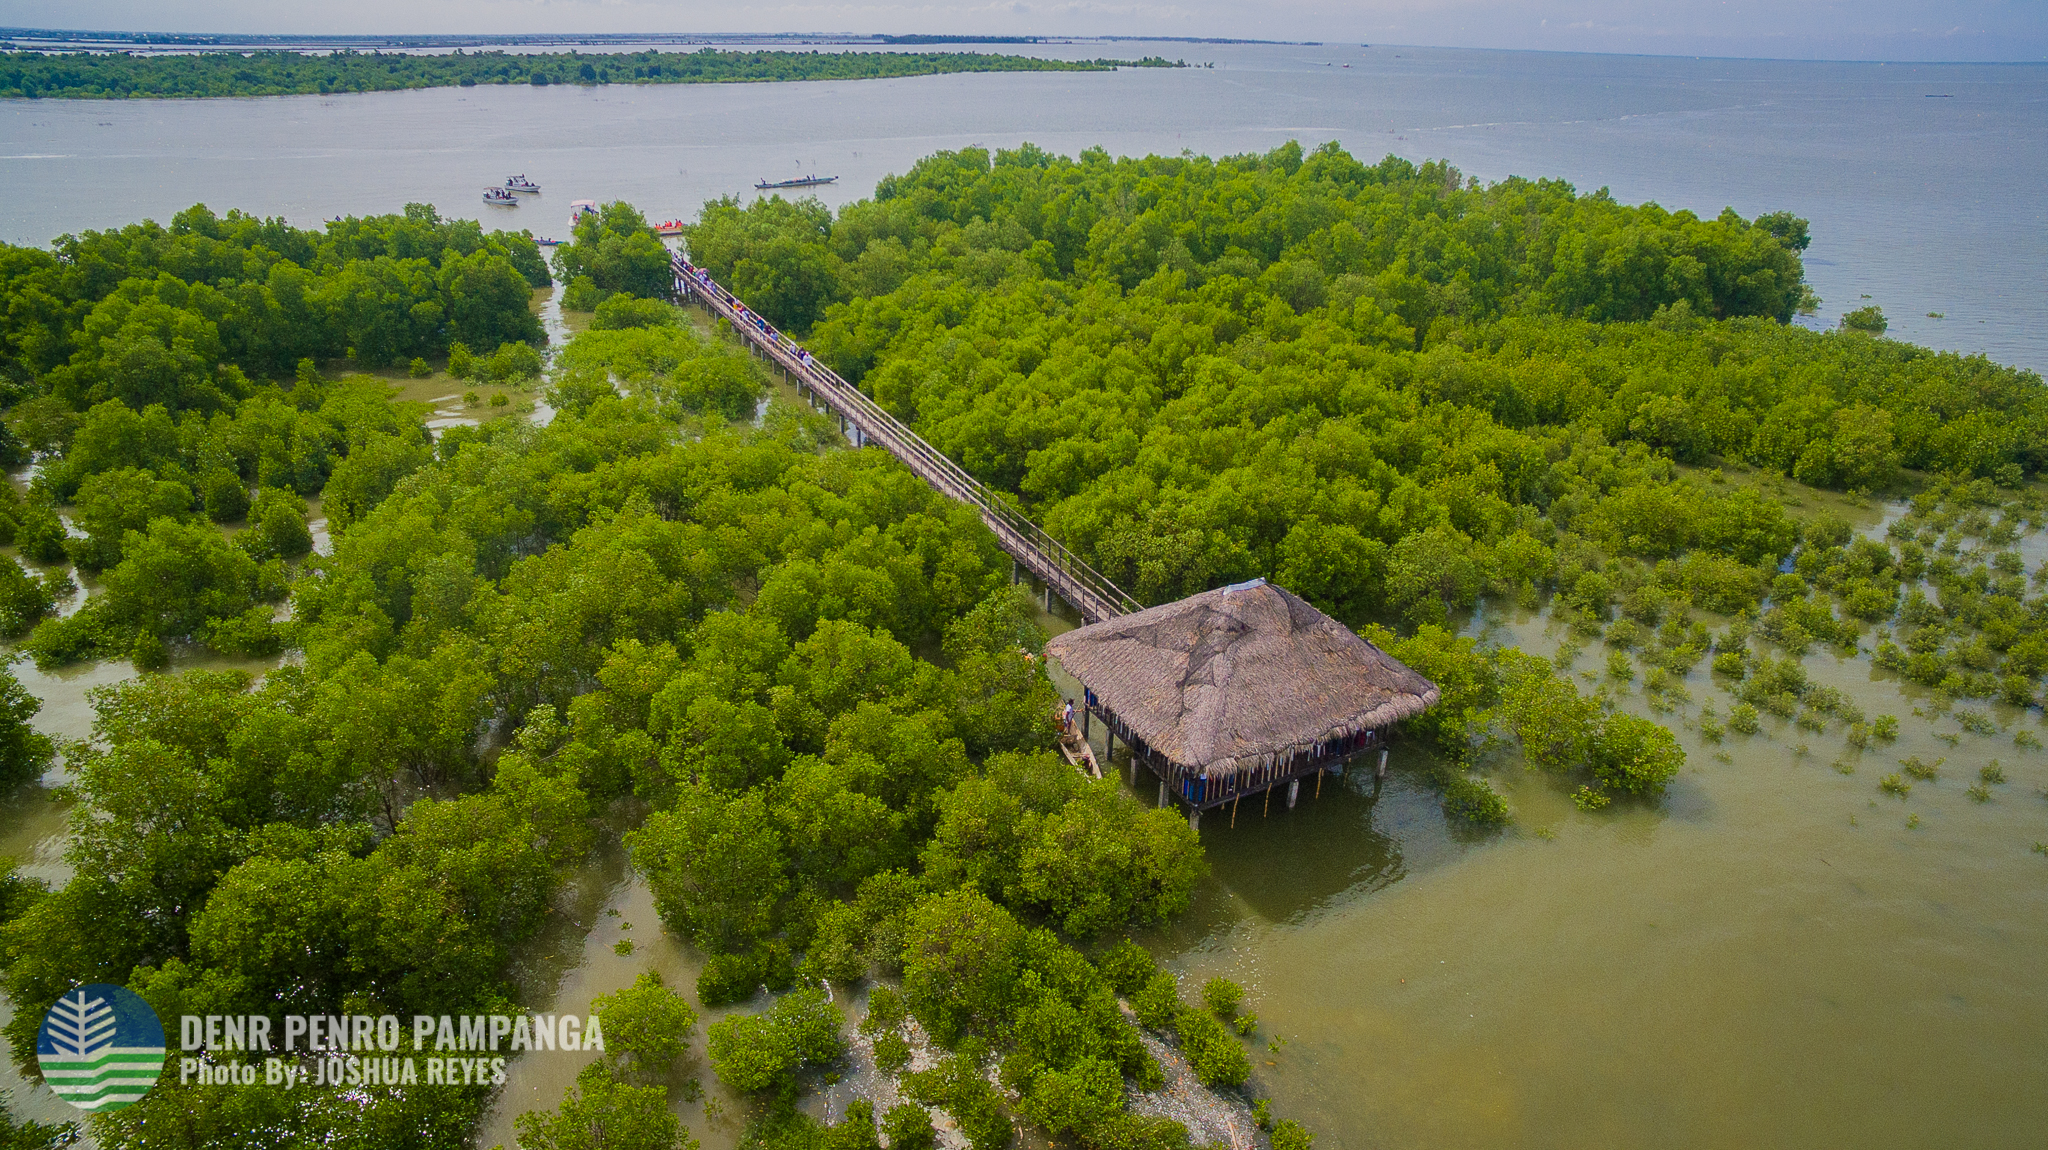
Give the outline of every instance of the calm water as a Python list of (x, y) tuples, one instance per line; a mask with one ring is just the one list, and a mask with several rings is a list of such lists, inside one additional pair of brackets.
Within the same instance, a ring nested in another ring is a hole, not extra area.
[[(1823, 323), (1872, 297), (1901, 337), (2040, 369), (2048, 366), (2048, 296), (2038, 290), (2048, 242), (2042, 223), (2048, 176), (2048, 66), (1794, 63), (1388, 48), (1119, 43), (1042, 47), (1044, 54), (1185, 57), (1214, 69), (935, 77), (870, 82), (591, 89), (523, 87), (221, 101), (8, 103), (0, 107), (0, 238), (21, 244), (171, 213), (198, 200), (311, 223), (340, 214), (393, 211), (411, 200), (559, 238), (571, 198), (629, 199), (655, 218), (690, 217), (704, 200), (807, 170), (843, 177), (820, 195), (834, 204), (870, 194), (876, 180), (937, 149), (1031, 141), (1066, 154), (1097, 144), (1121, 154), (1262, 151), (1291, 138), (1340, 141), (1358, 156), (1444, 157), (1479, 177), (1548, 176), (1699, 212), (1793, 210), (1815, 222), (1808, 274), (1825, 302)], [(517, 171), (547, 190), (519, 209), (486, 208), (479, 190)]]
[[(1815, 655), (1808, 668), (1871, 712), (1901, 715), (1903, 739), (1853, 756), (1840, 737), (1767, 722), (1765, 734), (1713, 746), (1682, 730), (1692, 762), (1658, 808), (1581, 815), (1549, 781), (1502, 773), (1520, 822), (1504, 836), (1452, 832), (1415, 778), (1417, 747), (1398, 747), (1392, 778), (1332, 780), (1294, 811), (1204, 820), (1214, 872), (1189, 916), (1152, 941), (1192, 980), (1222, 971), (1245, 982), (1264, 1025), (1256, 1085), (1336, 1147), (2037, 1146), (2048, 1111), (2048, 862), (2028, 848), (2048, 836), (2048, 758), (2011, 743), (2039, 714), (1998, 711), (2003, 732), (1946, 743), (1867, 662)], [(470, 215), (480, 184), (522, 170), (549, 189), (503, 221), (559, 236), (569, 198), (629, 198), (654, 217), (687, 216), (706, 198), (808, 167), (844, 177), (825, 197), (842, 203), (931, 150), (969, 144), (1223, 153), (1335, 138), (1361, 156), (1445, 157), (1477, 176), (1548, 175), (1699, 211), (1792, 209), (1815, 221), (1809, 271), (1832, 316), (1869, 293), (1906, 337), (2038, 368), (2048, 364), (2048, 310), (2040, 289), (2047, 68), (1760, 63), (1412, 50), (1121, 45), (1218, 62), (1214, 70), (626, 90), (471, 90), (210, 102), (0, 105), (1, 236), (23, 242), (170, 213), (197, 199), (310, 222), (425, 200)], [(582, 875), (569, 919), (598, 929), (548, 938), (521, 978), (569, 1012), (651, 964), (687, 984), (694, 959), (656, 936), (644, 889), (609, 856)], [(0, 808), (0, 845), (57, 878), (55, 810), (37, 794)], [(573, 1066), (519, 1072), (481, 1144), (508, 1138), (516, 1109), (557, 1101)], [(82, 686), (126, 673), (103, 667), (66, 680), (23, 677), (52, 701), (40, 724), (69, 736), (85, 731)], [(1949, 762), (1904, 803), (1879, 794), (1875, 781), (1906, 754)], [(1548, 653), (1542, 620), (1510, 613), (1479, 622), (1499, 639)], [(2012, 780), (1984, 805), (1962, 789), (1994, 757)], [(678, 1103), (713, 1150), (734, 1135)], [(1700, 669), (1687, 684), (1699, 702), (1729, 706)], [(48, 1094), (25, 1091), (16, 1104), (52, 1117)], [(640, 945), (632, 957), (613, 952), (628, 920)]]

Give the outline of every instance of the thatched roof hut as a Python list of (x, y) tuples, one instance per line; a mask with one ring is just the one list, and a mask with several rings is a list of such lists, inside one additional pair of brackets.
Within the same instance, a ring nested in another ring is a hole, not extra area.
[(1286, 590), (1257, 579), (1098, 623), (1054, 637), (1046, 651), (1087, 688), (1097, 711), (1107, 717), (1167, 781), (1196, 777), (1211, 785), (1188, 789), (1183, 797), (1197, 807), (1219, 802), (1226, 795), (1299, 774), (1312, 765), (1379, 742), (1385, 728), (1438, 702), (1439, 689), (1425, 678)]

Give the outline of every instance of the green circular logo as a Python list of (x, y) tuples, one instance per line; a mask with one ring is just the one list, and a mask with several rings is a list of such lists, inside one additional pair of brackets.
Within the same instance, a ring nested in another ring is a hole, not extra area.
[(123, 986), (90, 983), (68, 993), (48, 1010), (37, 1040), (38, 1062), (45, 1081), (58, 1096), (78, 1109), (104, 1113), (119, 1110), (139, 1100), (157, 1081), (166, 1058), (165, 1034), (153, 1007)]

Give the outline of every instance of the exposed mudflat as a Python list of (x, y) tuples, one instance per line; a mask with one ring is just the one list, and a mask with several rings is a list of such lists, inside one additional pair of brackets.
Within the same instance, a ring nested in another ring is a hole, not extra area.
[[(1238, 1094), (1221, 1092), (1203, 1086), (1176, 1047), (1141, 1028), (1142, 1042), (1164, 1071), (1166, 1084), (1156, 1091), (1127, 1090), (1127, 1104), (1134, 1114), (1169, 1118), (1185, 1125), (1197, 1147), (1227, 1146), (1234, 1150), (1269, 1150), (1268, 1138), (1258, 1128), (1250, 1105)], [(898, 1078), (881, 1071), (875, 1062), (872, 1039), (855, 1029), (849, 1034), (849, 1054), (838, 1079), (820, 1090), (824, 1119), (835, 1123), (843, 1119), (849, 1104), (862, 1098), (872, 1103), (877, 1121), (892, 1107), (907, 1100), (899, 1088)], [(934, 1068), (943, 1056), (914, 1018), (905, 1021), (901, 1032), (911, 1045), (911, 1060), (903, 1074)], [(939, 1147), (945, 1150), (969, 1150), (969, 1141), (952, 1116), (939, 1109), (930, 1109)], [(1047, 1145), (1041, 1132), (1019, 1129), (1021, 1147)], [(1004, 1090), (1006, 1101), (1015, 1104), (1016, 1098)], [(990, 1082), (997, 1082), (994, 1068), (989, 1069)], [(864, 1016), (864, 1002), (860, 1010), (848, 1012)]]

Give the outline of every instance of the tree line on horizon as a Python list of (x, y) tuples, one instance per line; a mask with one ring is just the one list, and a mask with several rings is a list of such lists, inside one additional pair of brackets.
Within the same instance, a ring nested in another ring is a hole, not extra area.
[(0, 55), (0, 98), (161, 98), (236, 97), (383, 91), (474, 85), (633, 85), (875, 79), (955, 73), (1111, 71), (1123, 67), (1183, 67), (1162, 58), (1065, 60), (992, 53), (950, 52), (727, 50), (707, 47), (694, 52), (546, 53), (456, 52), (444, 54), (341, 51), (319, 54), (284, 51), (228, 51), (172, 54), (11, 52)]

